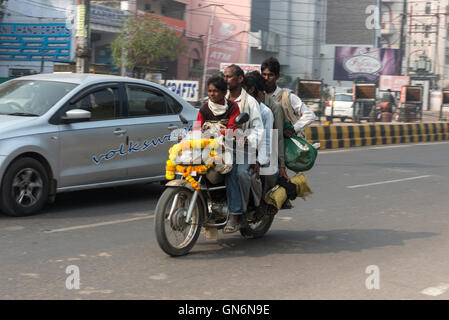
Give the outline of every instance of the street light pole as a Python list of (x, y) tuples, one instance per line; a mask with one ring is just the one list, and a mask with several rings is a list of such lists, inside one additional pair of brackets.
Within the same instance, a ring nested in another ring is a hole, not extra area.
[(225, 5), (217, 4), (211, 4), (202, 8), (205, 8), (210, 6), (214, 6), (213, 14), (212, 15), (210, 21), (209, 27), (207, 44), (206, 49), (205, 61), (203, 69), (202, 86), (201, 97), (205, 96), (206, 88), (206, 83), (207, 69), (209, 57), (210, 43), (213, 27), (216, 11), (216, 7), (220, 6), (221, 7)]
[(90, 0), (78, 0), (77, 11), (77, 21), (76, 44), (76, 73), (89, 73), (89, 53), (90, 31), (89, 24), (90, 26)]

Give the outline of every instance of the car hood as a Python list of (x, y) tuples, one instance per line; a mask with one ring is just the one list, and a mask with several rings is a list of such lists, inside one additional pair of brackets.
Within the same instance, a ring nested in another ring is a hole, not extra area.
[(23, 124), (37, 119), (38, 117), (18, 116), (0, 115), (0, 133), (2, 133), (6, 130), (13, 128), (17, 128), (19, 126)]

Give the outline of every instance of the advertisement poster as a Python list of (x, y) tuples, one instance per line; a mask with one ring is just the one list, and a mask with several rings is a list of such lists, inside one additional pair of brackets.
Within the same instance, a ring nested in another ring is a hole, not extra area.
[(397, 63), (399, 55), (399, 50), (395, 49), (388, 49), (357, 47), (336, 46), (335, 51), (334, 80), (345, 81), (363, 81), (374, 82), (378, 80), (381, 75), (397, 75)]

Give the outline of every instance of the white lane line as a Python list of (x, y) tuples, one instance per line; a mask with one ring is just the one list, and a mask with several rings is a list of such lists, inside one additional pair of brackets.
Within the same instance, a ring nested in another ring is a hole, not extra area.
[(376, 183), (363, 184), (359, 185), (347, 186), (347, 188), (351, 189), (369, 186), (385, 184), (399, 182), (413, 180), (427, 178), (432, 176), (430, 175), (425, 175), (423, 176), (413, 177), (401, 179), (385, 181), (375, 182)]
[(154, 215), (149, 215), (141, 217), (111, 221), (92, 224), (82, 225), (63, 228), (43, 231), (45, 233), (54, 233), (70, 231), (83, 229), (99, 227), (109, 225), (131, 222), (136, 221), (147, 219), (154, 218)]
[(416, 143), (400, 144), (396, 144), (381, 146), (364, 146), (358, 147), (344, 148), (340, 148), (336, 150), (330, 149), (325, 149), (321, 151), (319, 150), (319, 154), (328, 154), (337, 153), (370, 150), (379, 150), (388, 149), (403, 148), (407, 148), (417, 146), (429, 146), (443, 144), (449, 144), (449, 142), (447, 141), (443, 141), (441, 142), (426, 142)]
[(439, 286), (427, 288), (421, 291), (422, 294), (432, 296), (437, 296), (443, 294), (448, 290), (449, 290), (449, 284), (440, 284)]

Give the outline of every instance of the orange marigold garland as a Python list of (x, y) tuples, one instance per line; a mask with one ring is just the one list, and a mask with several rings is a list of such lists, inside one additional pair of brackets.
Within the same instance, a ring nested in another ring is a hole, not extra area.
[[(220, 146), (214, 139), (202, 139), (196, 140), (184, 141), (180, 143), (173, 146), (169, 151), (169, 159), (166, 163), (166, 180), (173, 180), (175, 177), (175, 171), (182, 173), (184, 178), (192, 185), (195, 190), (201, 189), (198, 183), (191, 175), (192, 172), (197, 172), (199, 175), (205, 172), (214, 165), (214, 158), (217, 153), (215, 150)], [(199, 149), (203, 149), (207, 147), (211, 149), (210, 156), (205, 165), (193, 166), (187, 166), (177, 165), (175, 162), (176, 157), (178, 156), (180, 152), (188, 150), (192, 148)]]

